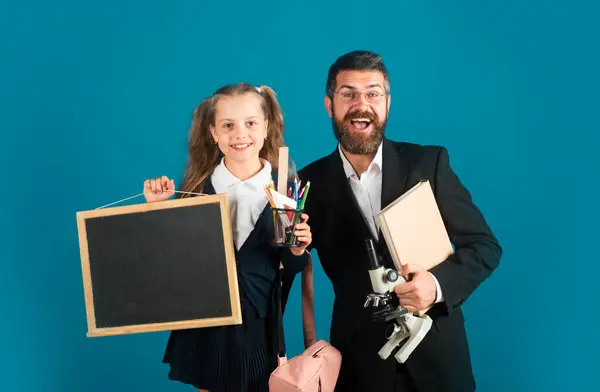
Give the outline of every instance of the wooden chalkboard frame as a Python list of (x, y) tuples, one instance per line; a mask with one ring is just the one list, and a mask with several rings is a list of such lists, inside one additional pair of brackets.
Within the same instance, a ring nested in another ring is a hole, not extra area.
[[(169, 200), (160, 202), (147, 203), (76, 212), (79, 241), (83, 283), (88, 331), (85, 336), (92, 337), (109, 336), (183, 329), (242, 324), (242, 318), (236, 265), (229, 205), (227, 194), (217, 194)], [(221, 214), (228, 281), (231, 310), (231, 316), (182, 321), (101, 328), (97, 328), (94, 307), (94, 302), (86, 227), (86, 220), (94, 218), (167, 209), (201, 205), (208, 203), (219, 203)]]

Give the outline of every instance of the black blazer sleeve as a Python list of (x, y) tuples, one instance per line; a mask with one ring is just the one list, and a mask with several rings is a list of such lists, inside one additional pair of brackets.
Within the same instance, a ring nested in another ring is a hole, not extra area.
[(290, 274), (293, 276), (302, 271), (307, 264), (308, 260), (308, 248), (302, 255), (298, 256), (294, 255), (288, 248), (284, 248), (281, 253), (281, 261), (285, 269), (286, 274)]
[(463, 303), (499, 264), (502, 251), (498, 241), (490, 229), (479, 209), (473, 203), (470, 193), (462, 184), (450, 165), (448, 153), (445, 148), (440, 147), (437, 159), (437, 164), (435, 176), (435, 189), (436, 199), (451, 240), (455, 248), (455, 253), (444, 262), (429, 270), (438, 279), (444, 299), (444, 303), (448, 314), (459, 308)]

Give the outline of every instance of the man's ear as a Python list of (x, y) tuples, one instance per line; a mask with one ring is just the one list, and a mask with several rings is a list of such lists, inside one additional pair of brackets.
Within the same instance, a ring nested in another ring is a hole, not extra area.
[(326, 109), (328, 113), (330, 118), (332, 118), (333, 114), (332, 113), (332, 101), (330, 97), (329, 96), (325, 96), (324, 100), (324, 104)]

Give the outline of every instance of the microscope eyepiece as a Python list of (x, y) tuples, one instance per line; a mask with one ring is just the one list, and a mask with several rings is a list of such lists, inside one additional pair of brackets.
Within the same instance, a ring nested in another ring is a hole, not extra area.
[(365, 244), (368, 256), (369, 264), (369, 270), (374, 270), (379, 268), (383, 265), (380, 262), (376, 252), (375, 246), (372, 239), (365, 239)]

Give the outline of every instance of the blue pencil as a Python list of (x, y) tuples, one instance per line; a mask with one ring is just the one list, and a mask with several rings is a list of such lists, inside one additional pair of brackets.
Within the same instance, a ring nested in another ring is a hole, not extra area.
[(297, 203), (298, 201), (298, 187), (297, 180), (298, 179), (294, 178), (294, 182), (293, 191), (294, 199)]

